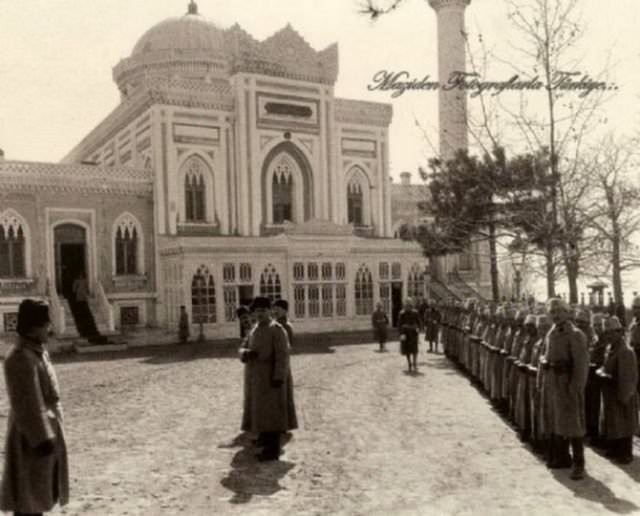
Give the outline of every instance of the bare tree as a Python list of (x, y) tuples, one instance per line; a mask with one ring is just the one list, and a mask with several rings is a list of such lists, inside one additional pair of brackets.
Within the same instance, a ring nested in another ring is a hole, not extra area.
[(637, 253), (637, 246), (632, 242), (640, 227), (640, 212), (637, 208), (640, 201), (640, 189), (637, 185), (637, 178), (633, 178), (633, 173), (637, 174), (639, 169), (637, 148), (639, 141), (626, 138), (618, 138), (609, 133), (602, 141), (595, 155), (589, 161), (589, 171), (594, 185), (590, 196), (591, 204), (588, 209), (592, 227), (600, 243), (597, 247), (600, 253), (605, 259), (604, 270), (611, 273), (615, 303), (623, 303), (622, 288), (622, 273), (628, 270), (640, 268), (640, 260)]
[(522, 57), (514, 67), (520, 74), (529, 75), (522, 69), (529, 66), (533, 73), (540, 75), (545, 86), (544, 109), (531, 105), (522, 97), (517, 110), (505, 108), (531, 150), (547, 148), (550, 156), (550, 197), (551, 235), (546, 244), (547, 292), (550, 297), (555, 294), (554, 280), (559, 274), (554, 270), (558, 251), (562, 256), (568, 281), (571, 302), (578, 302), (577, 282), (581, 252), (580, 246), (587, 222), (582, 216), (586, 213), (577, 205), (584, 198), (585, 190), (589, 187), (588, 178), (578, 169), (579, 159), (588, 135), (604, 119), (598, 119), (598, 111), (610, 93), (606, 78), (608, 65), (593, 78), (580, 71), (582, 60), (576, 53), (584, 32), (578, 11), (578, 0), (507, 0), (510, 20), (523, 37), (520, 45), (515, 48)]

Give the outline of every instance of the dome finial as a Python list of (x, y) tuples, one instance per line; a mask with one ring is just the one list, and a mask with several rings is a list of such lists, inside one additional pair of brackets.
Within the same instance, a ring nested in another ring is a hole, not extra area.
[(198, 13), (198, 8), (197, 3), (193, 0), (191, 0), (188, 6), (188, 14), (197, 15)]

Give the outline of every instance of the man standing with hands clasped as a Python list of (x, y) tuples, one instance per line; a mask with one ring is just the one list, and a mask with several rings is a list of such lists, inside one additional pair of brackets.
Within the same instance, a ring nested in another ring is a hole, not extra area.
[(0, 511), (13, 511), (16, 516), (39, 515), (51, 510), (58, 503), (62, 506), (67, 505), (69, 494), (69, 481), (66, 445), (63, 428), (63, 420), (58, 381), (46, 348), (50, 323), (48, 305), (27, 298), (19, 306), (17, 329), (19, 340), (6, 357), (4, 364), (5, 378), (10, 408), (5, 452), (3, 477), (0, 486)]
[[(554, 324), (547, 336), (546, 349), (542, 365), (547, 369), (551, 418), (550, 422), (552, 438), (551, 444), (553, 457), (549, 466), (553, 468), (572, 467), (571, 479), (578, 480), (584, 478), (584, 446), (583, 439), (586, 431), (585, 408), (585, 389), (589, 366), (589, 357), (586, 336), (569, 319), (571, 312), (569, 305), (562, 299), (553, 298), (548, 301), (549, 314)], [(572, 458), (569, 454), (569, 444), (571, 445)]]
[(289, 370), (289, 348), (285, 331), (271, 316), (271, 301), (264, 297), (256, 297), (251, 305), (251, 311), (255, 315), (257, 323), (252, 329), (248, 337), (248, 347), (240, 350), (241, 358), (248, 366), (247, 379), (251, 430), (258, 435), (259, 443), (263, 445), (263, 451), (256, 456), (260, 462), (279, 460), (281, 446), (280, 439), (281, 434), (289, 429), (289, 420), (287, 397), (287, 382)]

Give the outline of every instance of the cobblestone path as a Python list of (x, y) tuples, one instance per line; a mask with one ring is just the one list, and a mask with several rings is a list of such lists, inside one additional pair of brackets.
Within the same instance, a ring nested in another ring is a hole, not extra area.
[[(54, 357), (63, 390), (72, 480), (72, 500), (69, 506), (52, 514), (121, 515), (171, 515), (256, 514), (273, 515), (360, 514), (364, 515), (415, 514), (567, 514), (640, 513), (640, 459), (628, 466), (616, 466), (588, 448), (586, 456), (588, 477), (580, 483), (569, 480), (569, 470), (549, 472), (475, 389), (442, 355), (421, 354), (420, 374), (410, 376), (402, 370), (407, 367), (394, 342), (389, 353), (377, 354), (375, 345), (337, 347), (334, 352), (295, 354), (292, 359), (300, 424), (279, 463), (257, 464), (247, 438), (238, 432), (241, 411), (242, 366), (234, 355), (200, 350), (196, 347), (138, 351), (124, 355), (101, 355), (83, 359)], [(0, 438), (4, 440), (7, 407), (3, 381), (0, 394)]]

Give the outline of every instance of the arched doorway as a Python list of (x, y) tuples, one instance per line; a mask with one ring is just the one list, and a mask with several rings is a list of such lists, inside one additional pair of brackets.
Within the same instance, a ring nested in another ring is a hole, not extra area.
[(56, 287), (58, 292), (68, 299), (72, 294), (72, 286), (75, 279), (82, 273), (87, 278), (87, 260), (86, 229), (80, 225), (71, 223), (57, 225), (54, 229), (55, 266), (56, 278)]

